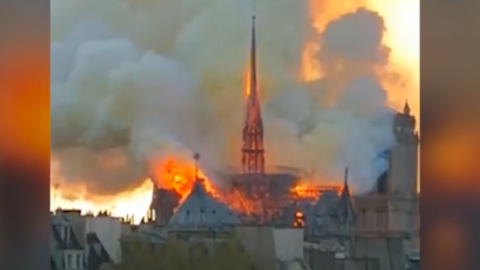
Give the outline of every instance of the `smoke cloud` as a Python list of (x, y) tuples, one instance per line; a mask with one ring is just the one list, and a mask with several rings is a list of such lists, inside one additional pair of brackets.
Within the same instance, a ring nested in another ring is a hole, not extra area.
[[(80, 184), (92, 195), (112, 195), (139, 185), (149, 176), (150, 164), (163, 157), (172, 156), (189, 161), (193, 152), (200, 152), (207, 171), (227, 165), (237, 165), (240, 159), (240, 137), (244, 114), (243, 77), (247, 66), (252, 8), (250, 1), (218, 0), (104, 0), (52, 0), (52, 24), (51, 65), (52, 159), (59, 165), (59, 175), (52, 175), (52, 181), (66, 186)], [(362, 9), (332, 21), (317, 38), (322, 48), (317, 57), (324, 70), (324, 77), (314, 82), (305, 83), (298, 77), (305, 41), (314, 31), (308, 19), (308, 1), (273, 0), (256, 0), (259, 70), (264, 117), (267, 166), (271, 169), (278, 165), (297, 167), (308, 173), (312, 181), (341, 181), (344, 167), (349, 166), (351, 174), (350, 181), (356, 193), (371, 189), (377, 176), (385, 170), (385, 163), (377, 158), (385, 149), (393, 145), (392, 123), (393, 113), (387, 106), (386, 94), (380, 83), (379, 74), (388, 63), (388, 50), (382, 43), (384, 28), (382, 18), (376, 13)]]

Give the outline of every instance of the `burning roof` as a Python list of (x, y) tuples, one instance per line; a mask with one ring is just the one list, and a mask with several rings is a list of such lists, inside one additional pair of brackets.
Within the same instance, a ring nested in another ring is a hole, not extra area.
[(219, 228), (225, 226), (235, 225), (240, 223), (238, 216), (230, 210), (228, 206), (213, 198), (206, 190), (202, 180), (197, 179), (191, 192), (190, 193), (171, 218), (167, 224), (177, 229), (202, 229)]

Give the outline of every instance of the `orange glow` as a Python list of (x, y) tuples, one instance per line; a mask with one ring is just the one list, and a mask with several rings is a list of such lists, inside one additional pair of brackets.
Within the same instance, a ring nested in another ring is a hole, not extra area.
[[(169, 158), (153, 164), (153, 173), (155, 177), (157, 186), (169, 190), (174, 190), (181, 196), (182, 200), (189, 194), (192, 189), (195, 182), (195, 166), (190, 163), (183, 163), (172, 158)], [(218, 193), (208, 178), (201, 169), (198, 169), (198, 177), (202, 179), (206, 190), (215, 197), (218, 197)]]
[(342, 185), (320, 185), (322, 186), (302, 183), (304, 184), (299, 184), (293, 188), (292, 187), (291, 192), (295, 197), (303, 199), (309, 199), (314, 200), (318, 199), (322, 192), (329, 191), (334, 191), (338, 194), (340, 193), (342, 189)]
[(247, 199), (243, 194), (236, 190), (230, 193), (226, 193), (222, 195), (222, 200), (226, 203), (235, 211), (242, 214), (249, 215), (256, 213), (260, 213), (260, 209), (262, 208), (260, 203)]
[(348, 0), (342, 1), (326, 0), (310, 0), (310, 18), (316, 33), (307, 39), (305, 43), (302, 58), (301, 78), (305, 81), (313, 81), (319, 79), (322, 75), (321, 65), (316, 58), (317, 53), (321, 50), (318, 40), (318, 35), (323, 32), (328, 23), (344, 14), (355, 11), (357, 8), (364, 7), (377, 12), (383, 17), (385, 23), (386, 31), (384, 35), (384, 43), (391, 49), (389, 69), (399, 73), (407, 82), (404, 87), (391, 82), (386, 77), (382, 81), (388, 92), (389, 104), (396, 109), (401, 109), (406, 99), (408, 99), (415, 117), (419, 122), (419, 17), (419, 0)]
[(302, 75), (302, 79), (307, 82), (312, 81), (319, 79), (322, 75), (322, 71), (320, 63), (316, 60), (316, 56), (320, 49), (320, 46), (315, 42), (306, 42), (302, 55), (302, 69), (301, 71)]
[[(166, 189), (175, 190), (181, 197), (181, 203), (188, 195), (192, 190), (195, 180), (195, 166), (190, 163), (183, 163), (172, 158), (168, 158), (160, 162), (159, 162), (154, 165), (154, 173), (157, 186)], [(250, 214), (255, 213), (262, 208), (260, 204), (246, 198), (239, 191), (227, 192), (223, 192), (216, 187), (201, 169), (198, 169), (198, 177), (202, 179), (202, 183), (209, 194), (219, 201), (227, 205), (236, 212), (249, 215)]]
[(92, 213), (108, 210), (113, 217), (122, 217), (133, 216), (133, 220), (137, 225), (146, 216), (151, 202), (153, 183), (150, 179), (145, 179), (141, 185), (135, 189), (123, 192), (112, 197), (108, 196), (104, 197), (94, 198), (88, 195), (86, 191), (80, 187), (76, 187), (78, 199), (69, 200), (65, 198), (65, 194), (62, 193), (62, 188), (57, 188), (52, 184), (50, 188), (50, 211), (54, 211), (59, 208), (66, 209), (79, 209), (84, 214), (91, 212)]
[(245, 96), (247, 99), (250, 95), (251, 90), (250, 88), (251, 72), (248, 68), (247, 68), (245, 72), (244, 78), (245, 92)]
[[(353, 0), (349, 1), (334, 1), (314, 0), (310, 0), (310, 18), (313, 26), (317, 33), (323, 32), (330, 21), (337, 18), (341, 15), (349, 12), (353, 12), (356, 8), (362, 5), (364, 1)], [(318, 79), (323, 75), (320, 64), (316, 57), (321, 48), (320, 47), (317, 36), (314, 36), (306, 41), (302, 55), (302, 64), (301, 75), (304, 81), (313, 81)]]
[(304, 215), (302, 212), (298, 211), (296, 211), (295, 214), (295, 219), (293, 223), (293, 227), (298, 227), (300, 228), (305, 226)]

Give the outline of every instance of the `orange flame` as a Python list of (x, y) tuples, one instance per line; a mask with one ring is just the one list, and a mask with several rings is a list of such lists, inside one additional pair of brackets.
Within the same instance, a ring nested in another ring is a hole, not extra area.
[[(183, 163), (170, 157), (155, 164), (153, 170), (154, 177), (157, 186), (169, 190), (173, 190), (179, 194), (183, 200), (191, 191), (195, 182), (196, 173), (194, 164)], [(211, 182), (202, 170), (198, 168), (198, 178), (202, 179), (206, 190), (214, 197), (218, 197), (218, 193)]]
[(303, 227), (305, 226), (304, 215), (301, 211), (296, 211), (295, 214), (295, 219), (293, 223), (293, 227)]
[(334, 191), (338, 194), (340, 193), (342, 189), (341, 185), (332, 184), (320, 185), (316, 185), (304, 183), (300, 183), (291, 189), (291, 192), (293, 196), (299, 199), (307, 199), (314, 200), (318, 199), (321, 194), (322, 193), (326, 191)]
[(244, 77), (245, 92), (245, 96), (247, 99), (250, 95), (251, 90), (250, 87), (251, 73), (249, 69), (248, 68), (245, 70)]
[(316, 59), (315, 55), (319, 52), (320, 48), (319, 43), (311, 42), (307, 42), (303, 51), (302, 56), (302, 67), (301, 71), (302, 75), (302, 79), (307, 82), (313, 81), (318, 79), (322, 76), (322, 72), (320, 63)]
[[(154, 174), (157, 186), (163, 188), (176, 191), (181, 197), (180, 204), (182, 203), (191, 191), (195, 182), (195, 169), (194, 165), (187, 163), (183, 163), (172, 158), (168, 158), (154, 165)], [(201, 169), (198, 169), (198, 177), (202, 179), (202, 183), (209, 194), (216, 199), (230, 207), (235, 212), (248, 215), (255, 213), (258, 206), (255, 202), (249, 200), (238, 191), (228, 192), (223, 192), (215, 186)]]

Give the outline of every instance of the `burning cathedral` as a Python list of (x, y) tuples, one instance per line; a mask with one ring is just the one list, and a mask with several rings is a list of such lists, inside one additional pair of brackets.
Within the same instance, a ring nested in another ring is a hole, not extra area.
[[(196, 171), (193, 187), (189, 194), (184, 198), (175, 191), (154, 186), (151, 208), (157, 225), (175, 230), (210, 229), (227, 228), (238, 225), (249, 225), (279, 227), (303, 227), (306, 238), (325, 238), (334, 235), (338, 238), (351, 239), (352, 235), (396, 235), (412, 243), (418, 239), (419, 224), (418, 219), (419, 214), (417, 184), (417, 155), (419, 139), (415, 129), (416, 120), (410, 113), (409, 105), (405, 104), (404, 110), (396, 114), (394, 121), (394, 132), (397, 144), (385, 153), (389, 161), (389, 169), (377, 179), (375, 188), (366, 194), (352, 195), (348, 183), (348, 168), (345, 168), (344, 183), (342, 187), (321, 186), (304, 189), (303, 193), (309, 196), (300, 196), (291, 190), (299, 183), (299, 177), (293, 173), (269, 173), (265, 171), (265, 152), (263, 139), (264, 131), (258, 90), (256, 52), (255, 15), (252, 22), (250, 53), (250, 74), (247, 87), (246, 114), (242, 133), (243, 143), (241, 150), (241, 173), (220, 176), (228, 185), (216, 195), (208, 192), (204, 182)], [(217, 197), (234, 196), (233, 202), (239, 205), (228, 205)], [(195, 163), (201, 157), (196, 154)]]

